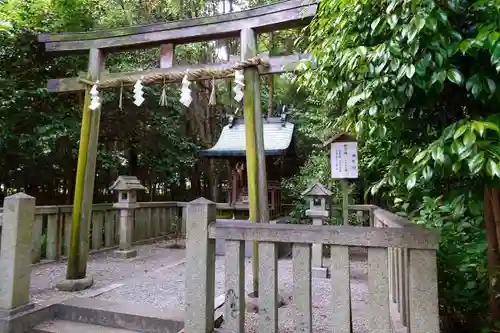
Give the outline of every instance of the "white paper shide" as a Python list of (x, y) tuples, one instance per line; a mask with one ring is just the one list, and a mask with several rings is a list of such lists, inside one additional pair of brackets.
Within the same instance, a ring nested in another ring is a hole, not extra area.
[(358, 178), (358, 161), (357, 142), (336, 142), (331, 144), (331, 174), (333, 179), (354, 179)]

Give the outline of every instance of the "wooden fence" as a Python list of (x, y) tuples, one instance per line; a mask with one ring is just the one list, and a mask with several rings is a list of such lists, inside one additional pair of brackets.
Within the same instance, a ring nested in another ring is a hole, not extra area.
[(436, 255), (438, 237), (437, 233), (417, 226), (384, 210), (371, 206), (364, 207), (373, 217), (374, 227), (293, 225), (285, 224), (252, 224), (247, 221), (220, 224), (216, 223), (216, 205), (203, 199), (199, 199), (187, 206), (186, 309), (185, 332), (209, 333), (214, 331), (213, 322), (215, 283), (215, 239), (226, 239), (225, 269), (226, 295), (232, 295), (231, 300), (226, 299), (224, 332), (241, 333), (245, 331), (244, 323), (245, 305), (245, 275), (244, 242), (254, 240), (259, 242), (259, 313), (266, 314), (260, 316), (259, 333), (278, 333), (278, 311), (277, 243), (293, 243), (293, 262), (295, 310), (295, 325), (300, 332), (312, 332), (311, 257), (311, 244), (316, 243), (328, 244), (331, 249), (331, 279), (333, 295), (333, 331), (337, 333), (351, 333), (351, 312), (349, 254), (349, 247), (363, 247), (368, 249), (368, 268), (369, 310), (366, 314), (370, 333), (406, 332), (411, 333), (439, 333)]
[[(35, 212), (35, 221), (32, 233), (32, 263), (35, 264), (40, 262), (58, 260), (68, 256), (72, 216), (72, 205), (63, 206), (37, 206)], [(134, 242), (138, 243), (178, 234), (181, 229), (182, 214), (177, 202), (143, 202), (135, 212), (134, 235)], [(97, 204), (93, 205), (89, 238), (90, 252), (102, 251), (118, 247), (118, 226), (117, 209), (111, 204)], [(0, 218), (0, 227), (2, 222)]]

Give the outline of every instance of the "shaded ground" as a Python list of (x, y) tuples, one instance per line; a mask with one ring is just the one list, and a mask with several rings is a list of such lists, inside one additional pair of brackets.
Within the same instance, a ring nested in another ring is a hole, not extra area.
[(71, 293), (59, 291), (55, 289), (55, 284), (65, 277), (66, 269), (66, 261), (34, 266), (31, 275), (31, 293), (32, 301), (39, 303), (53, 299), (66, 299), (74, 297), (83, 297), (93, 295), (100, 290), (113, 284), (124, 283), (130, 279), (139, 278), (145, 278), (150, 274), (156, 270), (160, 270), (185, 258), (185, 251), (181, 249), (175, 249), (165, 248), (166, 242), (159, 242), (154, 244), (136, 246), (138, 253), (138, 257), (129, 261), (121, 261), (117, 260), (112, 257), (112, 252), (107, 252), (91, 255), (88, 264), (88, 274), (94, 278), (94, 285), (89, 289), (84, 291)]
[[(132, 261), (117, 261), (110, 257), (112, 253), (104, 253), (92, 256), (89, 262), (89, 273), (95, 278), (95, 284), (90, 290), (74, 293), (68, 293), (55, 290), (54, 285), (65, 273), (65, 263), (57, 263), (38, 266), (32, 272), (32, 297), (34, 301), (41, 302), (51, 299), (65, 299), (73, 297), (94, 297), (104, 300), (120, 301), (150, 306), (164, 310), (184, 308), (185, 278), (184, 250), (164, 248), (165, 243), (137, 246), (139, 257)], [(351, 296), (353, 304), (353, 333), (368, 333), (366, 322), (363, 318), (363, 313), (367, 313), (367, 269), (365, 256), (355, 256), (351, 264)], [(312, 290), (313, 294), (313, 328), (315, 333), (332, 332), (331, 323), (331, 280), (314, 278)], [(293, 291), (292, 270), (292, 259), (281, 259), (279, 263), (279, 288), (287, 293)], [(294, 332), (293, 311), (293, 303), (279, 309), (280, 333)], [(216, 264), (216, 296), (224, 294), (224, 257), (217, 257)], [(246, 319), (246, 332), (258, 332), (258, 314), (247, 313)], [(252, 279), (251, 262), (247, 258), (246, 263), (246, 290), (250, 291)], [(328, 258), (324, 263), (328, 266)]]

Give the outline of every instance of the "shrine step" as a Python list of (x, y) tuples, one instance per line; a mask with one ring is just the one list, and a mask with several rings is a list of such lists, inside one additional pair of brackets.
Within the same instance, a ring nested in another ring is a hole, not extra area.
[[(184, 312), (177, 309), (166, 309), (160, 310), (144, 304), (139, 304), (129, 303), (125, 301), (113, 301), (101, 300), (90, 298), (77, 298), (65, 301), (56, 305), (54, 320), (74, 322), (80, 323), (125, 330), (125, 332), (158, 333), (176, 333), (184, 327)], [(115, 332), (111, 330), (108, 332)]]
[(43, 323), (34, 328), (33, 332), (36, 333), (139, 333), (136, 331), (127, 330), (97, 325), (76, 322), (56, 319), (49, 321)]

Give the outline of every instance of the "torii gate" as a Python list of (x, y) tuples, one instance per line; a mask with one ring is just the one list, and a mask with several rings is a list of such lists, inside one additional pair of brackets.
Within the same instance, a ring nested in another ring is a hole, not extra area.
[[(270, 5), (262, 6), (239, 12), (202, 18), (100, 31), (72, 33), (47, 33), (38, 35), (38, 41), (44, 43), (46, 51), (61, 55), (69, 53), (88, 52), (89, 56), (88, 73), (83, 77), (53, 79), (48, 81), (48, 91), (55, 92), (85, 91), (85, 101), (83, 111), (72, 219), (72, 225), (69, 257), (65, 283), (72, 286), (68, 289), (75, 290), (80, 285), (88, 287), (93, 281), (86, 277), (86, 270), (89, 246), (88, 237), (94, 187), (98, 138), (101, 109), (90, 110), (90, 88), (99, 79), (98, 88), (116, 87), (132, 83), (142, 78), (142, 82), (149, 84), (181, 81), (187, 70), (190, 74), (190, 80), (197, 80), (232, 77), (235, 70), (243, 69), (245, 78), (244, 97), (244, 107), (247, 169), (248, 177), (250, 218), (252, 222), (269, 222), (266, 173), (263, 142), (263, 127), (260, 96), (260, 75), (275, 74), (294, 70), (300, 61), (310, 57), (306, 54), (273, 57), (257, 54), (257, 34), (307, 25), (315, 15), (318, 4), (312, 0), (289, 0)], [(174, 66), (175, 45), (196, 42), (213, 40), (239, 36), (241, 40), (241, 62), (230, 61), (222, 64), (203, 64), (191, 66)], [(160, 46), (160, 67), (140, 72), (118, 73), (107, 73), (103, 71), (105, 54), (128, 49)], [(254, 244), (253, 266), (256, 273), (258, 265), (257, 245)], [(258, 290), (258, 276), (254, 273), (254, 291)]]

